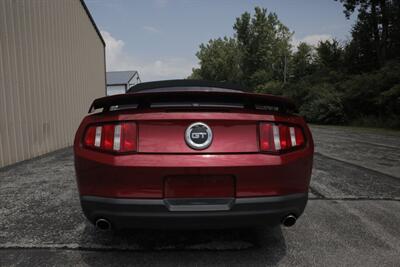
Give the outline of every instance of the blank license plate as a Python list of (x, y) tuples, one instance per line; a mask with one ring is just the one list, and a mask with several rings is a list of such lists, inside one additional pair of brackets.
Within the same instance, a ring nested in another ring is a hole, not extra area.
[(235, 191), (234, 180), (232, 176), (170, 176), (166, 177), (164, 187), (164, 198), (205, 198), (234, 197)]

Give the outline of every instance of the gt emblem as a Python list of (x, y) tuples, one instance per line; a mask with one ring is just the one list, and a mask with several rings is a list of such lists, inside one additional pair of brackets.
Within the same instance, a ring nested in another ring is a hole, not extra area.
[(191, 139), (195, 139), (204, 138), (207, 136), (207, 133), (193, 133), (192, 131), (191, 135)]
[(197, 122), (192, 124), (186, 129), (185, 136), (185, 140), (186, 142), (191, 148), (199, 150), (207, 148), (211, 143), (213, 137), (212, 132), (209, 126), (205, 124), (200, 122)]

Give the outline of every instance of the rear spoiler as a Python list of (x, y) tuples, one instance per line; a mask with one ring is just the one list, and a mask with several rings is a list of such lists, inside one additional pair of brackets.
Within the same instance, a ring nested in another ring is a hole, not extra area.
[(109, 96), (95, 99), (89, 109), (89, 113), (102, 108), (103, 112), (108, 111), (114, 106), (136, 104), (138, 109), (143, 108), (149, 108), (153, 102), (169, 102), (190, 101), (195, 103), (203, 101), (222, 102), (241, 103), (246, 108), (254, 108), (257, 106), (272, 106), (283, 112), (296, 111), (296, 104), (291, 100), (284, 97), (265, 94), (251, 93), (232, 90), (213, 90), (209, 88), (206, 90), (198, 90), (156, 91), (146, 91), (131, 93)]

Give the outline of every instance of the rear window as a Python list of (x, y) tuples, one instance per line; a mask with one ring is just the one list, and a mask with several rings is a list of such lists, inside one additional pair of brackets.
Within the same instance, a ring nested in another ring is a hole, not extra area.
[(244, 105), (240, 103), (228, 103), (218, 102), (220, 103), (214, 102), (158, 102), (156, 103), (151, 103), (150, 106), (152, 108), (189, 108), (204, 107), (208, 107), (215, 108), (213, 107), (232, 108), (244, 108)]

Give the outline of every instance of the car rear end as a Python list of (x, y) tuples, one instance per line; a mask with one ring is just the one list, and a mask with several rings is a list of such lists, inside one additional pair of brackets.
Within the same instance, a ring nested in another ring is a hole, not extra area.
[(207, 228), (276, 225), (283, 222), (290, 226), (301, 215), (306, 205), (312, 166), (313, 150), (312, 136), (303, 118), (290, 113), (289, 109), (294, 107), (291, 102), (283, 98), (224, 89), (208, 86), (197, 87), (193, 86), (167, 87), (153, 85), (155, 90), (147, 90), (95, 100), (91, 109), (102, 110), (84, 118), (76, 134), (74, 145), (76, 176), (83, 212), (90, 221), (101, 228)]

